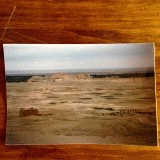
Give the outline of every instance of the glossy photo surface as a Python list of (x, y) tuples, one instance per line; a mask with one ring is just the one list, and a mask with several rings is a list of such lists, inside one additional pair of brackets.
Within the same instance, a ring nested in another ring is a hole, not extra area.
[(7, 144), (100, 144), (121, 144), (134, 145), (157, 146), (157, 140), (156, 100), (155, 93), (155, 73), (154, 50), (154, 45), (149, 43), (135, 44), (52, 44), (48, 45), (44, 44), (4, 44), (4, 50), (6, 77), (7, 95)]

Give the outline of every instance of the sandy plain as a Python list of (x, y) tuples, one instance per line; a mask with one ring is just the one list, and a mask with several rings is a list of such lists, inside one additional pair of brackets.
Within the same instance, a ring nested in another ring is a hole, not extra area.
[[(84, 79), (77, 79), (73, 78), (63, 79), (56, 79), (55, 82), (52, 78), (43, 77), (33, 79), (27, 82), (7, 83), (7, 94), (8, 98), (7, 101), (8, 105), (7, 126), (7, 144), (85, 144), (117, 144), (140, 145), (157, 145), (156, 109), (155, 98), (155, 83), (153, 77), (123, 78), (98, 78), (94, 79), (90, 78)], [(19, 117), (19, 108), (36, 108), (42, 116), (35, 116)]]

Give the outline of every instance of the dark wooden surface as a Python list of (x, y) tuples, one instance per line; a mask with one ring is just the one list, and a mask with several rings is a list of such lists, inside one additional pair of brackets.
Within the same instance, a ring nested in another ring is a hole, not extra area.
[[(155, 42), (156, 48), (156, 79), (158, 114), (160, 120), (160, 113), (159, 109), (160, 103), (160, 26), (160, 0), (83, 0), (77, 1), (79, 0), (0, 0), (0, 37), (1, 39), (7, 25), (6, 31), (2, 40), (3, 43), (57, 43), (55, 44), (64, 43), (68, 44), (83, 43), (132, 43)], [(160, 159), (160, 147), (154, 147), (132, 146), (118, 145), (82, 145), (42, 146), (5, 146), (5, 136), (6, 114), (5, 86), (4, 77), (4, 69), (2, 48), (0, 46), (0, 158), (3, 159), (52, 159), (137, 159)], [(10, 16), (15, 6), (17, 6), (9, 22)]]

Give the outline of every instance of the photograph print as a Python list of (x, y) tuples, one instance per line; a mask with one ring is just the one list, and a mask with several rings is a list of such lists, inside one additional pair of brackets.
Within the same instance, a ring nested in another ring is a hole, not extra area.
[(32, 144), (47, 144), (51, 145), (66, 144), (117, 144), (132, 145), (157, 146), (157, 132), (155, 80), (155, 61), (154, 44), (150, 43), (145, 43), (137, 44), (131, 43), (129, 44), (3, 44), (4, 50), (7, 97), (7, 111), (6, 144), (11, 145), (19, 144), (23, 145)]

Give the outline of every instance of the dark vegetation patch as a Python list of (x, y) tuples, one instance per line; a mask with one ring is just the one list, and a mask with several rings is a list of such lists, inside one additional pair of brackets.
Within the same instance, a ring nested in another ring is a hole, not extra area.
[(108, 110), (113, 111), (113, 108), (106, 108), (100, 107), (102, 108), (98, 107), (94, 107), (94, 109), (99, 110)]
[(40, 122), (42, 120), (38, 119), (34, 119), (33, 122)]
[(57, 120), (66, 121), (76, 121), (74, 119), (68, 118), (56, 118)]
[(93, 98), (79, 98), (81, 99), (88, 100)]
[(53, 96), (48, 96), (45, 98), (57, 98), (59, 97)]
[(98, 93), (94, 92), (93, 93), (89, 93), (89, 94), (100, 95), (104, 93)]
[(51, 94), (49, 92), (45, 92), (42, 94)]
[(115, 93), (111, 95), (118, 95), (116, 96), (124, 95), (121, 93)]
[(65, 136), (72, 136), (74, 134), (70, 133), (66, 133)]
[(50, 114), (43, 114), (43, 116), (49, 116), (54, 114), (52, 113), (48, 113)]
[(30, 122), (25, 122), (20, 125), (32, 125), (32, 123)]
[(142, 97), (138, 99), (150, 99), (155, 100), (155, 98), (149, 97)]
[(103, 90), (103, 88), (95, 88), (95, 90)]
[(101, 96), (102, 98), (111, 99), (117, 99), (115, 97), (111, 96)]
[(50, 102), (47, 104), (54, 104), (55, 106), (56, 102)]

